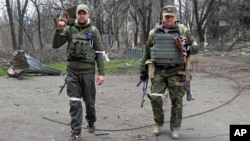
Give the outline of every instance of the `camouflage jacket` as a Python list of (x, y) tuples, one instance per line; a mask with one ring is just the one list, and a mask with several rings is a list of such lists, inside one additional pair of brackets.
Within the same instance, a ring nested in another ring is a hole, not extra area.
[[(140, 68), (140, 71), (146, 71), (145, 64), (146, 61), (150, 59), (151, 59), (150, 52), (150, 48), (153, 47), (154, 43), (154, 38), (156, 30), (158, 29), (162, 31), (164, 31), (163, 25), (157, 25), (156, 27), (152, 29), (149, 33), (148, 39), (147, 39), (145, 48), (144, 49), (144, 53), (142, 57)], [(187, 38), (187, 42), (186, 42), (189, 47), (190, 53), (191, 55), (194, 54), (198, 53), (199, 49), (198, 46), (192, 46), (192, 45), (194, 41), (194, 39), (189, 30), (186, 30), (185, 33), (181, 33), (182, 32), (177, 23), (172, 29), (168, 29), (171, 30), (179, 30), (180, 32), (181, 35), (186, 37)]]

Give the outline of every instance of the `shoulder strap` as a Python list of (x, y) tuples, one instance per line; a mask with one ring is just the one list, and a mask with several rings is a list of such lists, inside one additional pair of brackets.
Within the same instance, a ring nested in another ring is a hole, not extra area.
[(75, 36), (72, 40), (72, 42), (76, 42), (76, 39), (83, 33), (90, 29), (92, 26), (90, 26), (82, 30), (77, 34)]

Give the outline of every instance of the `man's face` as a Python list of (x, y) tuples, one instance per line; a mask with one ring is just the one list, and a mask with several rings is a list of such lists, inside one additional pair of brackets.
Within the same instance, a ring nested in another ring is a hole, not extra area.
[(176, 20), (176, 16), (170, 15), (164, 15), (163, 13), (163, 23), (164, 27), (169, 28), (173, 27), (175, 24)]
[(77, 14), (76, 12), (76, 17), (77, 19), (79, 24), (83, 24), (87, 22), (89, 17), (89, 13), (88, 13), (83, 10), (79, 11)]

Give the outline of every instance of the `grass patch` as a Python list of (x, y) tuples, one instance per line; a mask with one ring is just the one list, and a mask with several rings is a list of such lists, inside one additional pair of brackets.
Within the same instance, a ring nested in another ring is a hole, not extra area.
[(241, 61), (245, 62), (250, 60), (250, 56), (242, 56), (241, 59)]
[[(111, 60), (108, 62), (105, 61), (105, 73), (108, 74), (127, 74), (140, 72), (139, 71), (140, 62), (135, 60), (124, 60), (118, 59), (120, 60), (114, 59), (116, 60)], [(62, 73), (66, 73), (66, 63), (50, 63), (45, 65), (55, 69), (62, 71)]]
[(7, 73), (6, 69), (0, 68), (0, 76), (6, 76), (7, 74)]
[(139, 71), (140, 62), (135, 60), (112, 60), (109, 62), (105, 62), (105, 70), (106, 74), (128, 74), (140, 72)]
[(46, 64), (47, 66), (52, 68), (55, 69), (60, 70), (64, 75), (66, 72), (66, 63), (64, 62), (60, 63), (52, 63)]
[[(135, 60), (126, 60), (118, 59), (120, 60), (114, 59), (107, 62), (105, 60), (105, 73), (108, 74), (129, 74), (138, 73), (139, 71), (140, 62)], [(52, 63), (46, 64), (47, 66), (57, 70), (60, 70), (64, 75), (66, 72), (66, 62), (61, 62), (63, 63)], [(0, 68), (0, 76), (6, 76), (7, 74), (6, 70)]]
[[(111, 60), (108, 62), (105, 61), (105, 73), (108, 74), (127, 74), (140, 72), (139, 71), (140, 62), (135, 60), (120, 60), (115, 59), (117, 60)], [(67, 73), (65, 72), (66, 68), (66, 63), (51, 63), (46, 65), (50, 66), (49, 67), (62, 71), (62, 73)]]

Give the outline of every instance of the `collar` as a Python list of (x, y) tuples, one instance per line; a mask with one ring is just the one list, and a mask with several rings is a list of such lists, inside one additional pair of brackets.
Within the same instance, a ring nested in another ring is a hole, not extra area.
[(75, 24), (73, 25), (83, 28), (88, 26), (92, 23), (91, 22), (89, 17), (87, 21), (85, 24), (81, 25), (78, 23), (77, 19), (75, 20)]

